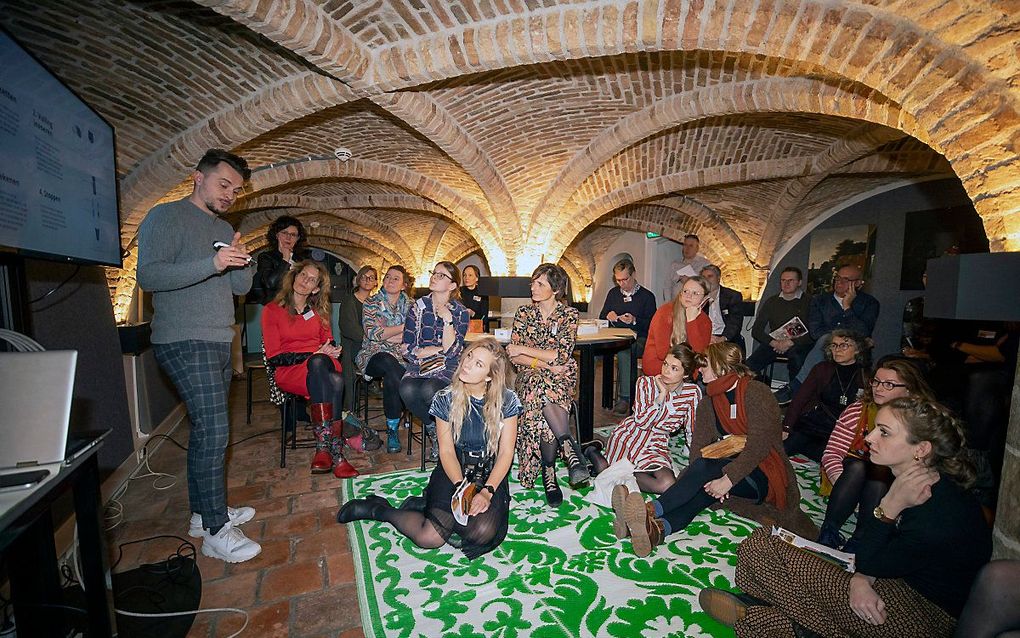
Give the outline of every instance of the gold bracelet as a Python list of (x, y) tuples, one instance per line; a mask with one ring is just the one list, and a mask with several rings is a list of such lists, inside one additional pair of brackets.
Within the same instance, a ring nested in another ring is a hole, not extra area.
[(533, 360), (530, 366), (533, 370), (534, 369), (537, 367), (537, 357), (533, 357)]

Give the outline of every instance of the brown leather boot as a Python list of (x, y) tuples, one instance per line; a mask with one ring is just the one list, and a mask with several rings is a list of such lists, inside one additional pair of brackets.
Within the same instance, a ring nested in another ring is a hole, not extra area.
[(654, 547), (662, 543), (664, 535), (664, 529), (662, 523), (655, 515), (651, 503), (646, 503), (640, 493), (634, 492), (628, 494), (624, 504), (624, 516), (626, 524), (631, 536), (634, 553), (639, 557), (644, 557), (649, 555)]
[(333, 411), (332, 403), (315, 403), (308, 406), (311, 421), (316, 438), (316, 451), (311, 463), (311, 473), (326, 473), (331, 471), (333, 467), (333, 458), (329, 451), (330, 447), (326, 437), (330, 434)]

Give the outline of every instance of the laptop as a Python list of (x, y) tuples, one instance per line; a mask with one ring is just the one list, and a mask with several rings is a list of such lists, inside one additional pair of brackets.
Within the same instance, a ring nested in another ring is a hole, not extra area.
[(0, 473), (6, 485), (28, 487), (32, 484), (19, 483), (33, 477), (44, 477), (57, 473), (65, 458), (77, 356), (77, 350), (33, 352), (0, 352), (0, 395), (3, 406), (0, 413)]

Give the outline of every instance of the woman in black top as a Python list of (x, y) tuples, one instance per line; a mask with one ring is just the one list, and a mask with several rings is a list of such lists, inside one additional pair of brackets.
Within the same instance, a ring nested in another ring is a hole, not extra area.
[(285, 215), (279, 217), (272, 223), (267, 231), (268, 248), (259, 255), (251, 289), (246, 297), (248, 303), (268, 304), (280, 289), (283, 277), (290, 269), (293, 264), (304, 258), (304, 245), (307, 235), (302, 223), (295, 217)]
[(468, 310), (470, 320), (481, 320), (484, 332), (489, 331), (489, 296), (477, 294), (477, 286), (480, 275), (479, 269), (473, 265), (463, 267), (462, 274), (463, 284), (460, 289), (461, 301)]
[(801, 454), (817, 462), (821, 460), (822, 455), (837, 420), (847, 406), (855, 402), (865, 387), (871, 346), (870, 340), (850, 330), (836, 329), (822, 339), (829, 339), (828, 343), (822, 343), (825, 360), (814, 366), (794, 397), (784, 417), (783, 427), (785, 432), (784, 450), (788, 456)]
[(965, 453), (962, 424), (940, 405), (923, 399), (898, 398), (879, 408), (875, 428), (867, 437), (872, 462), (888, 467), (896, 479), (875, 511), (859, 513), (864, 530), (856, 557), (856, 572), (852, 575), (835, 565), (790, 545), (760, 528), (739, 547), (735, 582), (746, 593), (743, 598), (720, 590), (703, 590), (701, 597), (702, 607), (716, 618), (733, 625), (737, 636), (804, 635), (804, 629), (823, 635), (950, 637), (977, 573), (991, 556), (991, 532), (973, 495), (966, 490), (974, 481), (975, 472)]

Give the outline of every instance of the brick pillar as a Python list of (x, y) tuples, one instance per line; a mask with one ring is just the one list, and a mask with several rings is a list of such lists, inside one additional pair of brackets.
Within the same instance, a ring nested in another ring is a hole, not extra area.
[(1006, 446), (1001, 476), (1002, 478), (998, 500), (995, 526), (993, 536), (993, 559), (1020, 559), (1020, 363), (1018, 363), (1018, 372), (1014, 379), (1010, 414), (1006, 439)]

